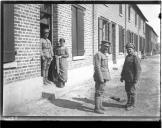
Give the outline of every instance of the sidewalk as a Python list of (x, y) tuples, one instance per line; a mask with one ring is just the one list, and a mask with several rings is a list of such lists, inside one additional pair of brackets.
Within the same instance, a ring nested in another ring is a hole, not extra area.
[[(43, 97), (38, 100), (34, 100), (19, 107), (12, 110), (14, 112), (8, 112), (9, 115), (14, 116), (66, 116), (76, 116), (80, 115), (79, 116), (98, 115), (93, 112), (94, 104), (94, 86), (95, 84), (93, 78), (90, 78), (90, 79), (83, 83), (81, 83), (77, 85), (70, 86), (66, 86), (63, 88), (58, 88), (53, 84), (47, 86), (43, 86), (42, 89), (42, 96)], [(110, 90), (110, 89), (115, 87), (124, 86), (120, 83), (119, 82), (120, 78), (121, 66), (117, 71), (117, 69), (110, 71), (112, 80), (111, 81), (107, 83), (106, 90)], [(108, 98), (111, 96), (115, 96), (112, 90), (111, 93), (107, 94), (105, 92), (106, 101), (112, 101), (114, 100)], [(83, 101), (88, 103), (83, 104)], [(87, 112), (91, 112), (88, 115), (87, 114)], [(69, 108), (71, 112), (69, 114)]]

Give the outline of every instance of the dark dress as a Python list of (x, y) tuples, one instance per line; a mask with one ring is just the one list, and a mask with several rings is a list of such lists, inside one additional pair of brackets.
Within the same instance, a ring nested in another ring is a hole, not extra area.
[[(68, 65), (67, 59), (69, 56), (67, 47), (57, 47), (55, 50), (54, 54), (56, 55), (54, 56), (49, 69), (49, 80), (55, 83), (57, 87), (64, 87), (66, 82), (67, 82), (67, 78), (68, 80), (67, 75), (68, 77), (67, 73)], [(58, 57), (61, 56), (61, 58)]]

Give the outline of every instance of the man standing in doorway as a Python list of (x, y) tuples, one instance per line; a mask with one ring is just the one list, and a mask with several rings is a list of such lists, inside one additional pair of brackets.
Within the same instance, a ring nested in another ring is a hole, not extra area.
[(126, 110), (130, 110), (134, 108), (135, 106), (136, 87), (137, 84), (139, 80), (141, 72), (141, 67), (139, 58), (135, 55), (135, 50), (134, 52), (135, 47), (134, 44), (130, 43), (129, 42), (126, 46), (127, 51), (128, 55), (126, 56), (123, 68), (121, 74), (121, 78), (120, 80), (122, 83), (124, 79), (125, 83), (125, 88), (127, 95), (127, 103), (125, 107), (126, 107)]
[(102, 98), (104, 90), (104, 88), (106, 84), (106, 82), (110, 80), (111, 79), (110, 76), (108, 65), (108, 57), (106, 55), (108, 52), (108, 50), (110, 46), (110, 42), (104, 41), (102, 41), (101, 44), (101, 48), (99, 52), (95, 54), (94, 59), (94, 74), (93, 78), (94, 76), (95, 86), (95, 105), (94, 112), (101, 114), (103, 114), (105, 113), (101, 110), (105, 110), (103, 106), (102, 105)]
[(41, 66), (43, 66), (42, 71), (43, 69), (43, 81), (44, 85), (50, 84), (50, 81), (48, 81), (48, 71), (50, 64), (52, 60), (53, 54), (53, 50), (51, 42), (48, 38), (49, 34), (49, 29), (47, 28), (46, 27), (43, 31), (43, 38), (40, 39), (40, 40), (42, 47), (42, 52), (41, 56), (43, 61), (43, 65)]

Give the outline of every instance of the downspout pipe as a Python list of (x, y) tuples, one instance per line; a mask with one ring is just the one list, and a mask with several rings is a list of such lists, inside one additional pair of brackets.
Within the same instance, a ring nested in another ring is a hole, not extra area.
[(94, 6), (96, 5), (92, 4), (92, 54), (94, 57), (94, 24), (95, 16), (94, 18), (95, 13), (94, 10), (95, 12)]
[(127, 11), (126, 7), (127, 7), (125, 3), (125, 35), (124, 48), (124, 54), (126, 57), (126, 52), (125, 48), (127, 37), (127, 26), (126, 28), (127, 24)]

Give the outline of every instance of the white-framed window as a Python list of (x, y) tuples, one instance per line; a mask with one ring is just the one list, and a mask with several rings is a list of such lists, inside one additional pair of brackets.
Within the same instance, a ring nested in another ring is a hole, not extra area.
[(119, 15), (122, 16), (123, 15), (123, 11), (122, 4), (119, 4)]
[[(100, 49), (101, 40), (102, 41), (110, 41), (111, 31), (111, 22), (110, 21), (105, 19), (101, 17), (99, 17), (98, 20), (99, 24), (98, 29), (99, 36), (98, 40), (99, 38), (98, 47), (99, 45), (98, 49)], [(110, 50), (109, 48), (109, 52), (110, 54)]]
[(139, 25), (139, 29), (141, 29), (141, 19), (139, 15), (138, 17)]

